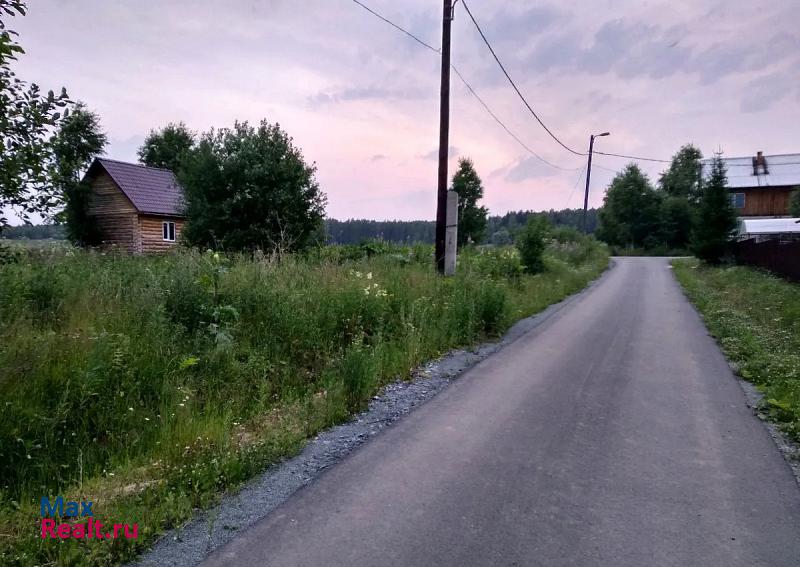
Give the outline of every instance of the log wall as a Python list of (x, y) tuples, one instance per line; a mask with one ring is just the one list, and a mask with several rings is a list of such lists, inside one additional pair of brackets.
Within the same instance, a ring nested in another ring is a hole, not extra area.
[[(138, 230), (140, 237), (140, 242), (138, 248), (137, 253), (157, 253), (166, 252), (174, 248), (180, 240), (182, 230), (184, 221), (180, 219), (147, 215), (139, 215), (138, 220)], [(175, 242), (163, 240), (163, 221), (175, 222), (175, 234), (176, 238)]]
[(736, 189), (731, 189), (731, 193), (745, 193), (745, 208), (736, 210), (738, 216), (762, 216), (766, 217), (779, 216), (789, 216), (789, 204), (791, 193), (791, 188), (775, 187), (763, 188), (755, 188), (738, 190)]

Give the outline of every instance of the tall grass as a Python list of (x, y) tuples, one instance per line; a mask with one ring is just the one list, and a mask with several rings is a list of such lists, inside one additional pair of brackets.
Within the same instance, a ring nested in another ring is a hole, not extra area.
[[(364, 249), (333, 247), (280, 260), (190, 252), (162, 257), (134, 257), (59, 249), (24, 252), (18, 262), (0, 266), (0, 489), (0, 564), (58, 563), (103, 565), (129, 558), (165, 529), (187, 520), (193, 508), (207, 506), (221, 494), (278, 459), (296, 452), (309, 436), (361, 409), (381, 384), (408, 375), (415, 366), (450, 349), (500, 334), (512, 323), (578, 290), (602, 271), (608, 261), (605, 249), (591, 240), (578, 238), (549, 245), (544, 274), (524, 276), (514, 249), (488, 249), (463, 255), (458, 276), (444, 280), (432, 273), (429, 247)], [(56, 495), (95, 501), (94, 510), (100, 521), (139, 523), (139, 540), (66, 542), (42, 541), (37, 534), (38, 499)]]

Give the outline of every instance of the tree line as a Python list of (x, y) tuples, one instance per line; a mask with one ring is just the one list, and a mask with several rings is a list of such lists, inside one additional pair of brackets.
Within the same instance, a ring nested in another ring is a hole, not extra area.
[(726, 249), (736, 227), (736, 216), (727, 187), (726, 169), (720, 153), (711, 160), (709, 175), (703, 176), (701, 151), (689, 143), (682, 147), (673, 157), (667, 170), (662, 173), (655, 186), (636, 164), (629, 164), (615, 176), (605, 194), (603, 206), (599, 212), (598, 238), (617, 248), (666, 253), (690, 250), (702, 259), (717, 262), (725, 255)]
[[(326, 242), (337, 244), (356, 244), (369, 240), (382, 240), (399, 243), (423, 243), (430, 244), (434, 243), (435, 221), (416, 220), (412, 221), (379, 221), (364, 219), (337, 220), (328, 218), (325, 222)], [(487, 216), (484, 237), (479, 239), (479, 243), (503, 245), (512, 243), (517, 232), (526, 226), (530, 217), (544, 217), (555, 227), (567, 227), (580, 228), (583, 209), (565, 209), (544, 211), (517, 211), (504, 214)], [(597, 223), (597, 209), (590, 209), (587, 217), (589, 229), (593, 231)]]

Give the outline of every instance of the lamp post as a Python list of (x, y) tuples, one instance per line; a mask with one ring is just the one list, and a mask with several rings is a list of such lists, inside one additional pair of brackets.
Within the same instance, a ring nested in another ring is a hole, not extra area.
[(611, 135), (608, 131), (603, 133), (590, 135), (590, 140), (588, 156), (588, 161), (586, 175), (586, 182), (584, 204), (582, 220), (582, 228), (585, 235), (587, 232), (587, 220), (588, 202), (590, 183), (593, 148), (595, 138)]

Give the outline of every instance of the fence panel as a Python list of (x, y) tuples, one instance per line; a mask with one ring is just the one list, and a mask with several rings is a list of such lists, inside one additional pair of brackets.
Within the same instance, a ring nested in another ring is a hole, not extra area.
[(793, 281), (800, 282), (800, 240), (784, 242), (777, 239), (760, 242), (751, 239), (735, 243), (735, 255), (738, 262), (744, 264), (761, 267)]

